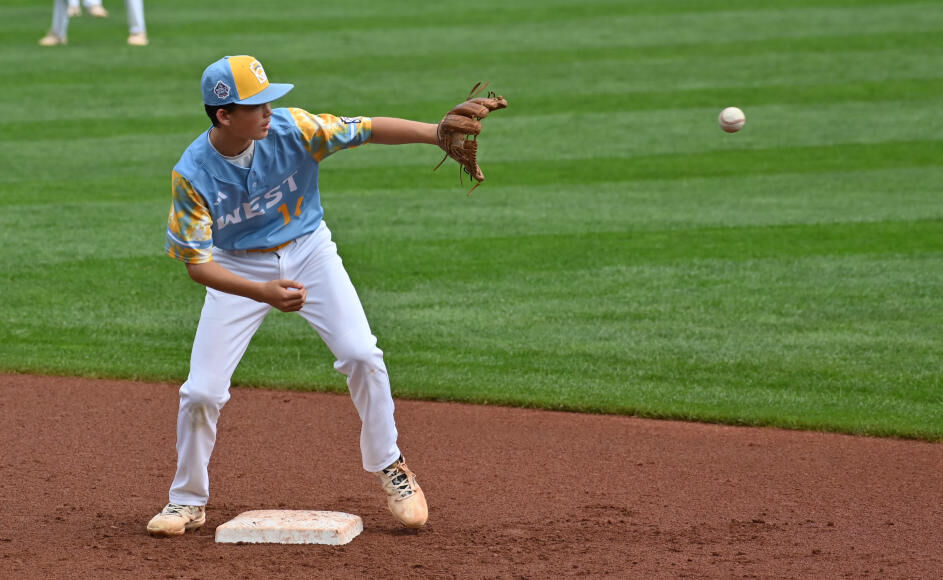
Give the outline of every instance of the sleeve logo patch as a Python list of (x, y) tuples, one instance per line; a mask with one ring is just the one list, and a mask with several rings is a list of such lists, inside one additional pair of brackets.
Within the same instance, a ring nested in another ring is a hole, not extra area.
[(222, 81), (218, 81), (213, 90), (213, 91), (217, 98), (222, 99), (227, 99), (230, 95), (231, 89), (227, 84)]
[(343, 116), (339, 117), (340, 121), (347, 124), (356, 124), (361, 122), (361, 117), (346, 117)]

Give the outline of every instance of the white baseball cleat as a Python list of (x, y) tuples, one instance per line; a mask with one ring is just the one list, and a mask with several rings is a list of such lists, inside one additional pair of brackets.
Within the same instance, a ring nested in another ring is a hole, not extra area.
[(87, 7), (87, 11), (91, 16), (99, 18), (105, 18), (109, 16), (109, 12), (100, 4)]
[(67, 10), (67, 15), (69, 18), (81, 16), (82, 12), (80, 6), (76, 5), (77, 6), (69, 6)]
[(137, 34), (132, 34), (128, 37), (127, 42), (129, 45), (136, 46), (145, 46), (149, 43), (147, 35), (144, 33), (135, 33)]
[(172, 503), (168, 503), (161, 512), (152, 518), (147, 525), (147, 531), (153, 536), (176, 536), (184, 534), (186, 530), (196, 530), (205, 524), (205, 506), (186, 506)]
[(59, 37), (51, 32), (45, 36), (38, 41), (39, 46), (49, 46), (66, 45), (68, 40), (64, 37)]
[(376, 474), (388, 496), (388, 507), (395, 518), (407, 527), (412, 528), (420, 528), (425, 524), (428, 518), (428, 508), (424, 493), (416, 480), (416, 476), (407, 466), (402, 456), (397, 461)]

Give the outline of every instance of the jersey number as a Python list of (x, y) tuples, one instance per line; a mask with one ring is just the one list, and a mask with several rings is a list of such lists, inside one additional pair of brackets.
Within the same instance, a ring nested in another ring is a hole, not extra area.
[[(284, 220), (284, 224), (287, 225), (290, 223), (292, 217), (288, 209), (287, 204), (283, 204), (276, 209), (282, 216)], [(294, 216), (297, 217), (301, 215), (301, 208), (303, 199), (302, 195), (297, 201), (296, 207), (294, 212)]]

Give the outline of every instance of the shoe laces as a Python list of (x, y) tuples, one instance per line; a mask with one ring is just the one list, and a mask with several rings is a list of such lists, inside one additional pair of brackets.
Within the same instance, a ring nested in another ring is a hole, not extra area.
[(162, 511), (162, 515), (173, 515), (186, 517), (186, 514), (184, 512), (188, 511), (192, 507), (172, 503), (168, 503)]
[(398, 495), (400, 499), (405, 499), (410, 497), (416, 493), (410, 482), (410, 472), (403, 461), (398, 461), (389, 467), (382, 470), (384, 487), (390, 495)]

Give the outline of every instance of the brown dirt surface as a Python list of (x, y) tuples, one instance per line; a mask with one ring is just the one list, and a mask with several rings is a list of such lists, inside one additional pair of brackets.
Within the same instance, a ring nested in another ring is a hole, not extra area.
[[(935, 443), (456, 404), (397, 400), (400, 442), (430, 501), (430, 521), (421, 531), (404, 530), (391, 519), (376, 479), (361, 470), (358, 445), (359, 421), (350, 399), (341, 395), (236, 388), (220, 419), (218, 444), (211, 465), (212, 492), (205, 528), (170, 540), (148, 537), (144, 525), (165, 503), (175, 464), (176, 385), (0, 374), (0, 492), (6, 524), (0, 527), (0, 578), (550, 578), (576, 576), (599, 578), (943, 578), (943, 445)], [(215, 544), (214, 528), (244, 511), (259, 509), (311, 509), (349, 512), (364, 518), (364, 532), (346, 546)]]

